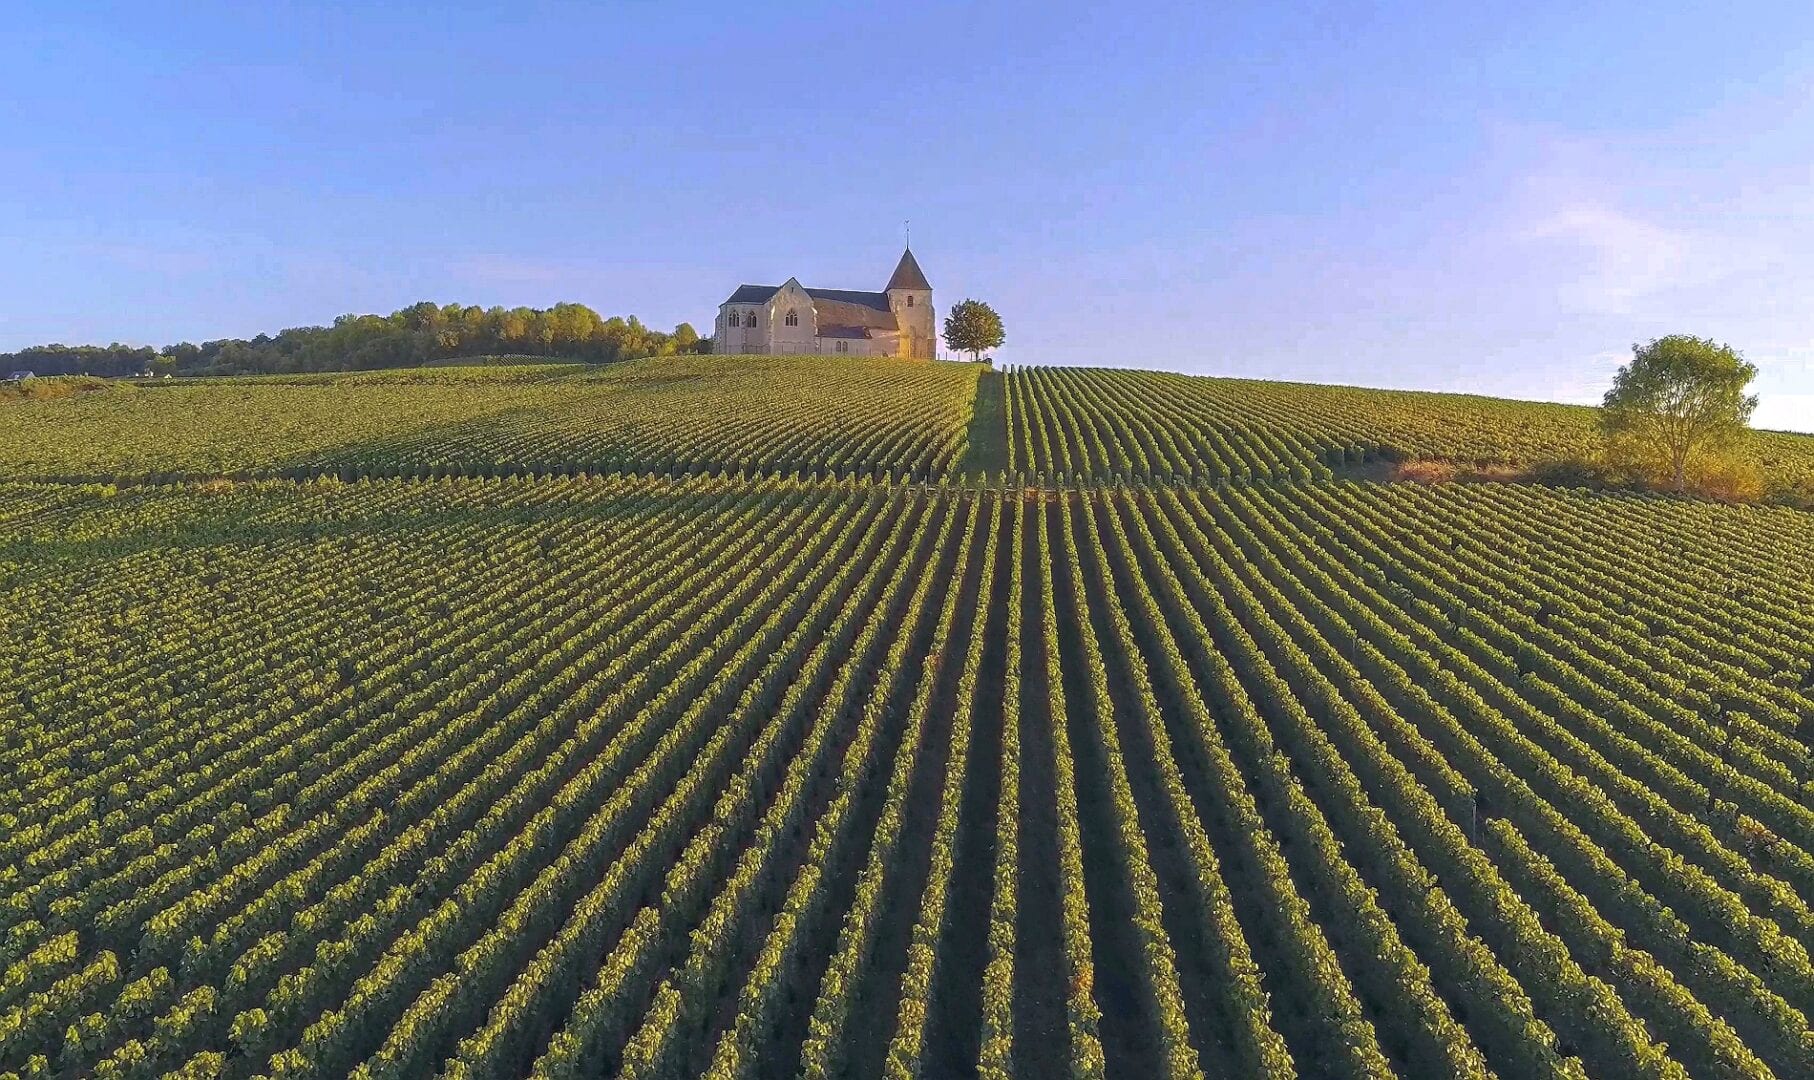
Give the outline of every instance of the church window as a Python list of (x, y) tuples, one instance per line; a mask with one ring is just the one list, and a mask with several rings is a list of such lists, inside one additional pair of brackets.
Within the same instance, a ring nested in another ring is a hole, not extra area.
[(787, 326), (797, 326), (799, 322), (797, 312), (793, 310), (789, 310), (785, 318), (785, 322)]
[(910, 294), (906, 299), (906, 306), (910, 307), (914, 306), (915, 297)]
[(728, 325), (734, 328), (740, 326), (740, 318), (738, 312), (734, 311), (729, 312)]
[(748, 314), (748, 325), (753, 328), (758, 325), (757, 314), (753, 311)]

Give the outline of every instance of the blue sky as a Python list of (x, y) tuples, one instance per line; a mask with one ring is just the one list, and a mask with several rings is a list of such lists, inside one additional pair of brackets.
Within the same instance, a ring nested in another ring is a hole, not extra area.
[(6, 5), (7, 62), (0, 66), (0, 350), (45, 341), (162, 343), (242, 335), (429, 299), (492, 305), (573, 300), (661, 325), (707, 325), (721, 297), (742, 280), (879, 289), (897, 257), (905, 218), (941, 309), (967, 295), (992, 301), (1008, 324), (1008, 363), (1083, 363), (1595, 401), (1636, 340), (1682, 331), (1728, 340), (1761, 366), (1759, 425), (1814, 430), (1814, 4), (1141, 4), (745, 3), (357, 5)]

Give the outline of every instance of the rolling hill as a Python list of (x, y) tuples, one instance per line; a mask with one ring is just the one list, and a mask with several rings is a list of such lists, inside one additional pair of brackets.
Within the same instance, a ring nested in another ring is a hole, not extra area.
[[(0, 405), (0, 410), (0, 1075), (293, 1077), (1814, 1076), (1814, 513), (1512, 482), (1419, 485), (1355, 479), (1354, 465), (1421, 458), (1521, 466), (1578, 453), (1592, 434), (1583, 410), (1486, 399), (1110, 371), (805, 359), (680, 357), (597, 368), (526, 366), (200, 381)], [(1814, 438), (1768, 435), (1766, 472), (1787, 482), (1814, 474)]]

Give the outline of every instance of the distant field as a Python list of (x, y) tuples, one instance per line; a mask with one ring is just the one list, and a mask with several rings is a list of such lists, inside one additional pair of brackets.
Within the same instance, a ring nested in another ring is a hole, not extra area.
[[(1200, 377), (1119, 369), (1031, 368), (1007, 375), (1011, 468), (1051, 476), (1098, 477), (1110, 475), (1279, 478), (1328, 475), (1326, 466), (1377, 460), (1437, 459), (1475, 465), (1524, 465), (1591, 456), (1599, 445), (1595, 409), (1463, 395)], [(1787, 482), (1814, 481), (1814, 436), (1766, 432), (1755, 435), (1767, 475)]]
[[(1, 402), (0, 468), (13, 478), (98, 479), (307, 476), (330, 470), (348, 476), (500, 475), (531, 472), (692, 471), (940, 478), (957, 472), (1086, 483), (1122, 476), (1194, 480), (1328, 478), (1334, 469), (1370, 462), (1436, 459), (1471, 466), (1526, 466), (1592, 455), (1598, 445), (1593, 409), (1468, 396), (1211, 378), (1114, 369), (1037, 368), (985, 376), (978, 415), (978, 369), (970, 365), (800, 357), (674, 357), (606, 366), (543, 363), (506, 356), (489, 365), (156, 383), (137, 393), (98, 393), (45, 401)], [(1814, 437), (1762, 432), (1754, 443), (1772, 483), (1814, 485)]]
[(413, 369), (350, 374), (179, 380), (137, 391), (7, 405), (0, 428), (0, 469), (17, 478), (93, 479), (230, 475), (475, 475), (536, 471), (713, 470), (943, 476), (962, 455), (977, 373), (971, 365), (778, 357), (741, 358), (675, 357), (605, 366), (556, 365)]
[(451, 357), (424, 362), (420, 367), (430, 369), (455, 367), (546, 366), (556, 363), (587, 363), (586, 361), (573, 359), (564, 360), (557, 358), (517, 354), (501, 354)]
[(1331, 475), (1352, 459), (1427, 451), (1538, 455), (1561, 445), (1541, 406), (1123, 373), (985, 375), (959, 365), (684, 358), (599, 369), (512, 367), (223, 381), (0, 406), (0, 458), (141, 483), (0, 480), (0, 1078), (831, 1078), (1814, 1077), (1814, 512), (1528, 485), (1359, 482)]

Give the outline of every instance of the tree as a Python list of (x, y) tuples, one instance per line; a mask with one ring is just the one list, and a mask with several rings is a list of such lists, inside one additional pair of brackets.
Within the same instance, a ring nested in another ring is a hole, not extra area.
[(952, 307), (945, 322), (944, 334), (947, 345), (954, 350), (971, 352), (973, 361), (978, 359), (983, 351), (1001, 346), (1005, 340), (1002, 319), (987, 303), (966, 298)]
[(1731, 447), (1743, 436), (1759, 399), (1744, 392), (1758, 370), (1729, 346), (1687, 335), (1670, 335), (1633, 348), (1633, 361), (1621, 368), (1603, 402), (1602, 425), (1615, 456), (1629, 457), (1669, 475), (1677, 492), (1685, 490), (1690, 467), (1717, 451)]
[(120, 344), (101, 346), (44, 345), (0, 354), (0, 373), (24, 369), (43, 375), (84, 374), (131, 377), (149, 369), (158, 374), (250, 374), (408, 367), (436, 360), (499, 353), (517, 353), (606, 362), (701, 350), (695, 329), (683, 323), (671, 335), (652, 330), (633, 317), (604, 318), (585, 304), (559, 303), (548, 309), (463, 306), (423, 301), (386, 315), (348, 314), (336, 318), (331, 326), (291, 327), (272, 335), (173, 345), (160, 350)]
[(700, 339), (695, 329), (687, 322), (679, 323), (668, 339), (669, 348), (667, 351), (675, 353), (689, 353), (697, 351), (697, 347)]

